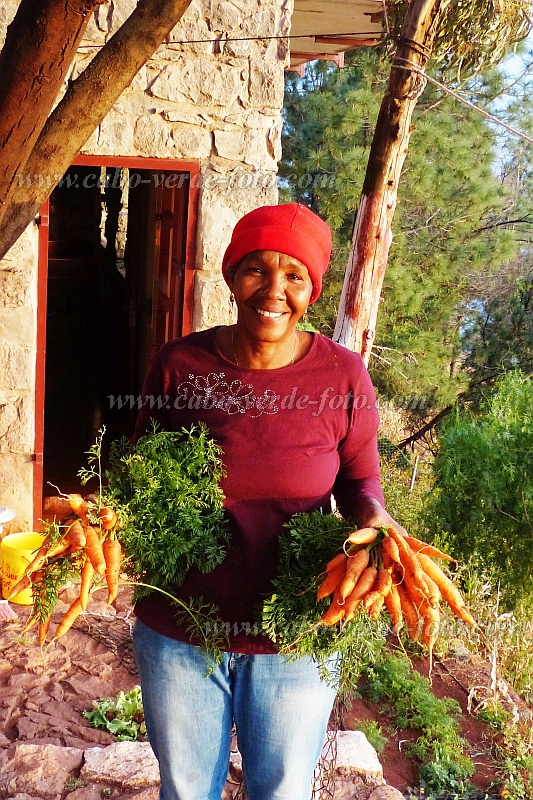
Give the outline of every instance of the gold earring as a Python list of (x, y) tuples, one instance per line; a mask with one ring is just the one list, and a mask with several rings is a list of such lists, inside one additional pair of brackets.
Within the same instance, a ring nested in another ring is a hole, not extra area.
[(235, 297), (233, 293), (234, 292), (230, 292), (229, 301), (232, 306), (235, 304)]

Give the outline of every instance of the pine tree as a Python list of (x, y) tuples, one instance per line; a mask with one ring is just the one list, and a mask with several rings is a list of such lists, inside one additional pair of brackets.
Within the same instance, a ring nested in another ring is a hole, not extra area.
[[(492, 227), (486, 223), (501, 217), (509, 203), (507, 186), (499, 181), (495, 169), (495, 132), (483, 118), (430, 88), (426, 89), (413, 120), (415, 127), (402, 177), (389, 260), (382, 297), (374, 355), (369, 366), (378, 388), (389, 396), (422, 394), (428, 403), (439, 404), (453, 398), (468, 380), (455, 367), (461, 348), (463, 306), (472, 278), (481, 270), (493, 270), (514, 253), (515, 234), (503, 226)], [(286, 195), (309, 205), (329, 222), (334, 232), (334, 256), (322, 299), (311, 309), (310, 320), (325, 333), (332, 332), (349, 245), (375, 122), (388, 73), (388, 64), (375, 53), (358, 51), (349, 57), (344, 71), (322, 63), (310, 67), (304, 79), (287, 78), (283, 170)], [(493, 84), (499, 80), (496, 72), (490, 75)]]

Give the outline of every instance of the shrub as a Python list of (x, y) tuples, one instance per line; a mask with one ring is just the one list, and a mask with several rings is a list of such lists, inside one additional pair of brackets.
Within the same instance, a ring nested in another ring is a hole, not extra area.
[(503, 376), (477, 414), (456, 412), (444, 425), (440, 435), (440, 448), (434, 462), (435, 486), (426, 508), (428, 526), (448, 543), (456, 556), (479, 567), (488, 567), (500, 583), (502, 602), (505, 608), (513, 608), (522, 599), (533, 594), (531, 579), (533, 571), (533, 425), (533, 381), (517, 371)]

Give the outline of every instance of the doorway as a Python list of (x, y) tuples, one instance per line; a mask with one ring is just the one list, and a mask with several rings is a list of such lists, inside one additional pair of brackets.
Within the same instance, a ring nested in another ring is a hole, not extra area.
[[(35, 497), (62, 492), (81, 491), (77, 471), (87, 465), (87, 450), (95, 441), (99, 430), (105, 425), (104, 462), (112, 440), (132, 433), (144, 376), (151, 356), (166, 341), (191, 331), (195, 227), (198, 165), (147, 159), (112, 159), (83, 157), (69, 169), (49, 198), (47, 259), (40, 258), (40, 300), (46, 304), (46, 316), (39, 314), (38, 358), (43, 362), (44, 390), (36, 393), (36, 432)], [(42, 468), (39, 463), (39, 418), (43, 421), (41, 435)]]

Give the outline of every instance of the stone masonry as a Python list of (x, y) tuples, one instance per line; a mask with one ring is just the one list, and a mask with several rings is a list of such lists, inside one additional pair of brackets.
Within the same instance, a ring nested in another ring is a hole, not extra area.
[[(221, 257), (235, 222), (253, 207), (277, 201), (276, 171), (281, 152), (281, 110), (283, 99), (283, 72), (288, 56), (287, 39), (260, 39), (261, 35), (282, 37), (289, 33), (293, 0), (194, 0), (182, 20), (134, 80), (84, 146), (82, 153), (101, 155), (154, 157), (199, 160), (201, 170), (194, 301), (194, 326), (197, 330), (230, 320), (228, 294), (220, 272)], [(31, 529), (33, 512), (32, 503), (37, 296), (37, 225), (31, 225), (0, 265), (0, 504), (15, 508), (18, 516), (4, 531)], [(92, 16), (69, 77), (76, 77), (135, 7), (133, 0), (109, 1), (99, 6)], [(0, 47), (17, 6), (17, 0), (6, 0), (0, 9)]]

